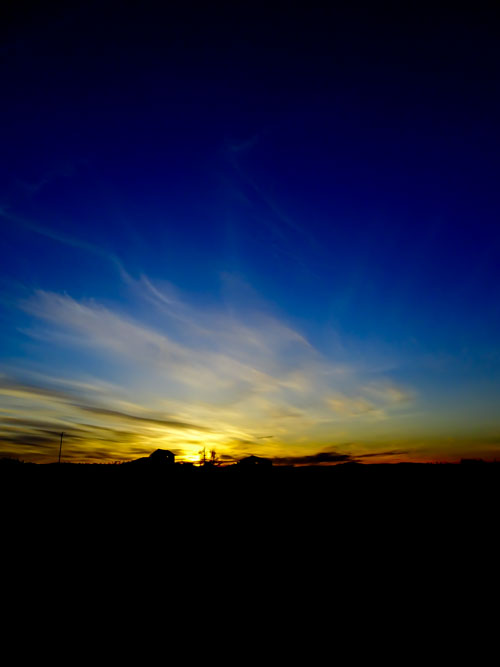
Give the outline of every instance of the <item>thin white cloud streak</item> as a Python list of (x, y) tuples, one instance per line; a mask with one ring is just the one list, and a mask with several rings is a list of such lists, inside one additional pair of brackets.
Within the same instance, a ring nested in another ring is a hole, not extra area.
[(101, 246), (90, 243), (78, 238), (67, 235), (51, 229), (31, 220), (12, 215), (4, 209), (0, 208), (0, 216), (16, 225), (24, 228), (57, 242), (89, 253), (111, 264), (117, 272), (122, 280), (127, 284), (131, 284), (133, 280), (129, 273), (125, 269), (124, 265), (117, 255), (102, 248)]

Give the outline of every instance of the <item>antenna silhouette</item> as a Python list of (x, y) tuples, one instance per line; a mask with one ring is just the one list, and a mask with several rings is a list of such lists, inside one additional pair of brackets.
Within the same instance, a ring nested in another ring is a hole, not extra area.
[(64, 433), (62, 431), (61, 433), (60, 445), (59, 454), (59, 458), (58, 462), (60, 465), (61, 459), (61, 455), (62, 445), (63, 437)]

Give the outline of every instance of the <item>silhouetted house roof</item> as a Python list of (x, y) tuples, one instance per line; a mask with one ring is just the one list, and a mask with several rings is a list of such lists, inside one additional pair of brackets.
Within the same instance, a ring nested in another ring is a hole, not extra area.
[(272, 462), (270, 459), (259, 457), (252, 455), (247, 457), (240, 460), (238, 464), (245, 466), (272, 466)]
[(152, 463), (167, 464), (173, 464), (175, 461), (175, 455), (169, 450), (158, 449), (150, 454), (149, 458)]
[(171, 451), (167, 450), (157, 449), (148, 456), (150, 457), (144, 457), (126, 462), (129, 464), (150, 465), (165, 464), (175, 464), (175, 455)]

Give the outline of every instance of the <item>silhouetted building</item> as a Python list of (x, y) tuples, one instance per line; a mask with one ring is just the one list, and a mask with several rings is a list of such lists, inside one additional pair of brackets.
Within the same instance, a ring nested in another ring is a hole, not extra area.
[(166, 465), (164, 464), (173, 465), (175, 462), (175, 455), (171, 451), (167, 450), (157, 449), (148, 456), (150, 457), (144, 457), (126, 462), (128, 464), (151, 465)]
[(170, 450), (156, 449), (149, 457), (152, 463), (157, 464), (175, 464), (175, 456)]
[(247, 467), (257, 467), (255, 466), (264, 467), (268, 467), (272, 466), (272, 460), (265, 458), (259, 457), (251, 455), (239, 461), (239, 465)]

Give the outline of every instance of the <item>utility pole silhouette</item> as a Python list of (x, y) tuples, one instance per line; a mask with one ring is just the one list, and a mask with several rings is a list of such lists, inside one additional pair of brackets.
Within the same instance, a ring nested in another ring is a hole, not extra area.
[(61, 433), (60, 445), (59, 454), (59, 458), (58, 462), (60, 465), (61, 459), (61, 455), (62, 445), (63, 437), (64, 433), (62, 431)]

